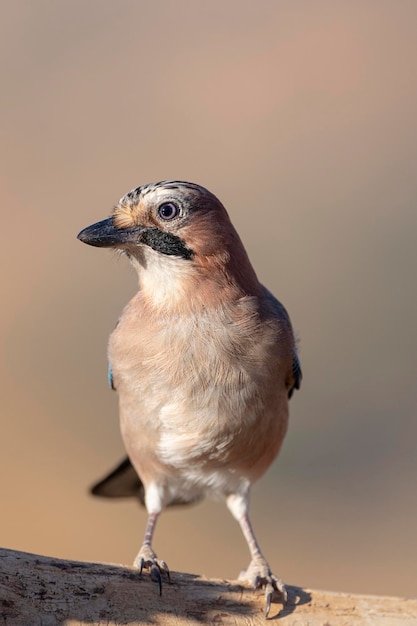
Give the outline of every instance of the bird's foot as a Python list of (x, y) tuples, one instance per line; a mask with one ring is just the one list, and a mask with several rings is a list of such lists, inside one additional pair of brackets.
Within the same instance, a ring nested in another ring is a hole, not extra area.
[(139, 569), (140, 575), (144, 569), (149, 570), (151, 580), (158, 583), (159, 587), (160, 595), (162, 595), (162, 574), (165, 574), (170, 581), (170, 574), (168, 566), (165, 561), (159, 559), (155, 553), (149, 545), (144, 544), (141, 548), (133, 563), (133, 568)]
[(266, 604), (265, 609), (265, 617), (268, 617), (270, 610), (272, 598), (274, 591), (278, 593), (283, 604), (285, 606), (287, 602), (287, 591), (285, 585), (282, 580), (275, 576), (271, 571), (268, 564), (264, 559), (259, 558), (252, 560), (247, 570), (240, 573), (239, 580), (248, 582), (256, 589), (265, 588), (265, 600)]

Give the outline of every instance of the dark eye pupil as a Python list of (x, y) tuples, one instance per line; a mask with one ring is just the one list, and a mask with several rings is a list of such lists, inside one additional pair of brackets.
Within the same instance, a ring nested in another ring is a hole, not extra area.
[(160, 206), (158, 211), (159, 215), (162, 219), (168, 220), (172, 219), (177, 216), (178, 212), (178, 209), (176, 205), (172, 203), (165, 203)]

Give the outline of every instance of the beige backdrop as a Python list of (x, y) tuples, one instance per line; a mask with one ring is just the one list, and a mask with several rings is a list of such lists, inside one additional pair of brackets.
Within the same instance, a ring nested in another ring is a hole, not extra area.
[[(129, 265), (107, 252), (83, 246), (74, 238), (81, 228), (106, 216), (121, 194), (140, 184), (173, 177), (205, 184), (224, 201), (247, 247), (260, 278), (288, 307), (301, 340), (304, 385), (293, 401), (291, 427), (280, 458), (253, 492), (253, 521), (274, 571), (291, 584), (364, 593), (416, 594), (416, 436), (416, 334), (417, 190), (416, 95), (417, 4), (412, 0), (317, 1), (169, 0), (19, 0), (3, 4), (0, 25), (1, 67), (1, 241), (2, 295), (0, 332), (2, 408), (1, 433), (1, 544), (7, 547), (77, 559), (130, 563), (141, 542), (146, 514), (136, 504), (99, 501), (88, 497), (87, 486), (122, 455), (115, 394), (106, 387), (106, 341), (122, 308), (137, 287)], [(165, 514), (157, 530), (155, 547), (171, 568), (233, 578), (248, 562), (247, 550), (238, 528), (222, 503), (207, 503)]]

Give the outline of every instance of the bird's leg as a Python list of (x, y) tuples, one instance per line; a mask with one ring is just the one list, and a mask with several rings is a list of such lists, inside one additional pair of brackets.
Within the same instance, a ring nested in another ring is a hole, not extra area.
[(248, 492), (243, 495), (237, 494), (230, 495), (227, 499), (228, 508), (239, 523), (249, 548), (251, 556), (251, 561), (249, 566), (246, 571), (242, 571), (239, 576), (239, 580), (243, 580), (248, 582), (256, 589), (261, 588), (265, 588), (265, 598), (266, 602), (265, 611), (265, 617), (268, 617), (270, 609), (272, 597), (274, 591), (278, 592), (281, 596), (284, 606), (287, 601), (287, 592), (283, 581), (273, 574), (259, 546), (251, 524), (248, 511), (249, 497)]
[(165, 573), (170, 578), (169, 569), (165, 561), (159, 559), (151, 546), (154, 532), (159, 514), (159, 512), (155, 512), (153, 513), (149, 513), (143, 543), (139, 552), (134, 561), (133, 565), (141, 573), (144, 568), (149, 569), (150, 573), (151, 579), (159, 584), (160, 596), (162, 593), (162, 580), (161, 573)]

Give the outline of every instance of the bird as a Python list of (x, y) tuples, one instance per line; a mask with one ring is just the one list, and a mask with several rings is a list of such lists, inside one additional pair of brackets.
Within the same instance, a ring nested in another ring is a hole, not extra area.
[(240, 526), (249, 548), (251, 562), (239, 578), (265, 591), (265, 617), (269, 615), (272, 598), (276, 592), (283, 604), (287, 602), (287, 590), (282, 580), (272, 572), (256, 538), (249, 516), (250, 487), (268, 470), (280, 449), (288, 427), (288, 402), (295, 389), (299, 389), (302, 377), (296, 338), (286, 309), (258, 279), (244, 246), (224, 206), (214, 194), (198, 184), (173, 179), (136, 187), (121, 198), (107, 218), (83, 229), (77, 236), (80, 241), (92, 246), (112, 249), (127, 257), (138, 274), (139, 289), (124, 309), (108, 342), (109, 384), (118, 392), (121, 433), (128, 457), (91, 489), (94, 495), (109, 497), (137, 497), (147, 508), (147, 523), (142, 545), (134, 561), (134, 567), (148, 571), (162, 593), (162, 578), (170, 577), (168, 565), (153, 550), (154, 531), (159, 516), (169, 505), (194, 503), (205, 496), (223, 499)]

